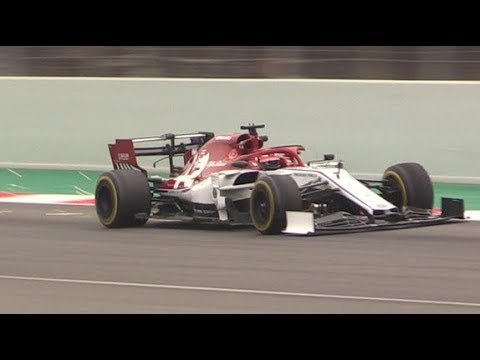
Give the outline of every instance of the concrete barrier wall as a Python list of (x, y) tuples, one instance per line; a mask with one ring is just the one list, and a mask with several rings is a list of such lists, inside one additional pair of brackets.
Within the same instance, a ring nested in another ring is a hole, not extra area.
[(479, 137), (480, 131), (480, 82), (414, 81), (292, 80), (167, 79), (35, 78), (0, 78), (0, 166), (97, 169), (111, 168), (107, 144), (117, 138), (156, 135), (168, 132), (213, 131), (217, 133), (239, 131), (239, 125), (251, 122), (266, 124), (264, 133), (269, 135), (269, 145), (302, 143), (307, 150), (303, 157), (307, 160), (321, 158), (324, 153), (335, 153), (337, 158), (345, 160), (346, 168), (355, 174), (381, 174), (386, 167), (398, 162), (415, 161), (424, 165), (435, 180), (480, 183)]

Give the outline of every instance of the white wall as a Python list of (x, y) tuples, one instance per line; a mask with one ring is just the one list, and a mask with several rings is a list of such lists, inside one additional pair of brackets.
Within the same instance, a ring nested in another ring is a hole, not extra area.
[(480, 82), (412, 81), (310, 80), (155, 79), (102, 78), (29, 78), (5, 77), (0, 79), (0, 166), (95, 169), (111, 167), (107, 147), (115, 138), (157, 135), (168, 132), (211, 131), (217, 133), (239, 131), (239, 126), (248, 122), (263, 123), (267, 126), (263, 133), (269, 135), (269, 145), (300, 143), (306, 147), (305, 159), (309, 160), (322, 157), (324, 153), (335, 153), (338, 158), (345, 160), (346, 168), (355, 174), (381, 174), (385, 168), (397, 162), (416, 161), (424, 165), (435, 180), (480, 183), (480, 167), (478, 143), (480, 126)]

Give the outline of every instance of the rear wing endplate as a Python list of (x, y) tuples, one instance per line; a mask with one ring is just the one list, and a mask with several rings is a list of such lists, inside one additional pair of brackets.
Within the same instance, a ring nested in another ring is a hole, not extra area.
[[(114, 169), (122, 169), (127, 170), (138, 169), (147, 175), (147, 171), (137, 164), (137, 156), (159, 156), (163, 155), (169, 157), (170, 171), (173, 172), (173, 156), (180, 154), (184, 154), (187, 150), (200, 147), (209, 140), (214, 137), (214, 133), (208, 132), (200, 132), (188, 134), (166, 134), (154, 137), (146, 137), (127, 139), (116, 139), (116, 143), (108, 145), (111, 158)], [(136, 144), (150, 143), (157, 142), (156, 146), (149, 146), (135, 147)], [(166, 144), (158, 144), (159, 141), (162, 142), (168, 141)], [(187, 142), (181, 142), (177, 144), (176, 140), (184, 141), (187, 140)]]

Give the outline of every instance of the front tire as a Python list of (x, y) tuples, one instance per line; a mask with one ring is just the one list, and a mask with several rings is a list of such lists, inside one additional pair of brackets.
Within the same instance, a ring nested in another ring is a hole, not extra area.
[(95, 205), (98, 218), (102, 224), (108, 228), (115, 228), (141, 226), (147, 222), (150, 215), (151, 205), (151, 192), (145, 175), (139, 171), (133, 170), (114, 170), (109, 172), (104, 173), (98, 178), (95, 193)]
[(302, 208), (302, 201), (297, 183), (289, 175), (280, 175), (272, 176), (262, 175), (257, 180), (252, 190), (250, 201), (250, 212), (253, 225), (260, 232), (267, 235), (280, 233), (286, 228), (286, 211), (300, 211)]
[(400, 209), (407, 206), (425, 209), (432, 209), (434, 200), (434, 195), (433, 186), (429, 175), (425, 169), (419, 163), (400, 163), (387, 168), (383, 176), (383, 180), (386, 185), (393, 190), (390, 194), (385, 194), (384, 198), (396, 206)]

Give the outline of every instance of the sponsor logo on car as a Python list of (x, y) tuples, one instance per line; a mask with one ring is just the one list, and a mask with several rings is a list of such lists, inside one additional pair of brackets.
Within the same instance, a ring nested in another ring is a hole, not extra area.
[(219, 135), (220, 136), (216, 136), (215, 140), (222, 141), (230, 141), (232, 137), (231, 136)]
[(121, 161), (129, 161), (129, 153), (118, 153), (118, 160)]
[(214, 160), (207, 162), (207, 167), (222, 167), (227, 165), (227, 163), (223, 161), (212, 161)]

